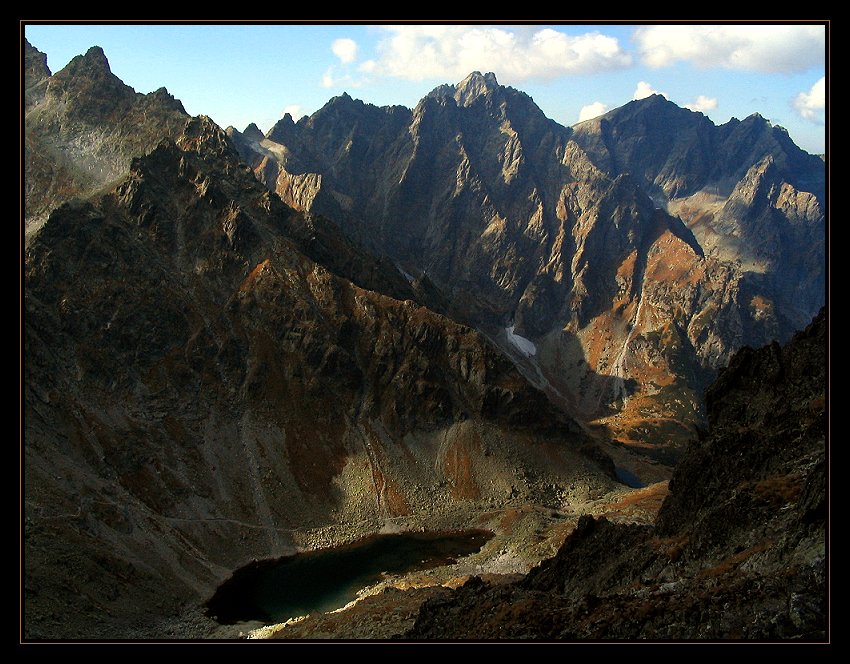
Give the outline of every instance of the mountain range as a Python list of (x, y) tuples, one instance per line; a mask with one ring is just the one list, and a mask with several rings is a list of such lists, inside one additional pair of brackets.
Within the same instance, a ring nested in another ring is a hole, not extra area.
[[(570, 128), (546, 118), (530, 97), (481, 72), (431, 91), (414, 109), (372, 106), (343, 95), (297, 123), (288, 114), (270, 130), (221, 128), (204, 116), (191, 117), (166, 89), (140, 95), (116, 78), (98, 46), (52, 75), (43, 54), (24, 42), (24, 176), (23, 577), (24, 634), (31, 639), (232, 635), (199, 615), (199, 607), (235, 569), (253, 560), (346, 543), (376, 532), (484, 527), (496, 532), (478, 564), (494, 573), (522, 573), (558, 551), (573, 526), (580, 538), (600, 516), (651, 525), (671, 468), (718, 419), (703, 392), (741, 348), (787, 341), (823, 307), (825, 299), (825, 170), (823, 160), (799, 150), (782, 129), (757, 116), (719, 126), (656, 95)], [(659, 518), (666, 537), (682, 536), (687, 511), (673, 488), (691, 482), (676, 476)], [(623, 514), (630, 474), (650, 487), (646, 510)], [(441, 620), (423, 615), (410, 635), (440, 639)], [(676, 472), (698, 477), (702, 468), (689, 451)], [(806, 541), (815, 553), (823, 543), (822, 518)], [(818, 634), (819, 606), (797, 633)], [(805, 452), (811, 458), (824, 440), (815, 431)]]
[[(756, 115), (720, 126), (655, 94), (568, 129), (547, 118), (525, 93), (498, 84), (494, 75), (475, 72), (459, 84), (435, 88), (413, 109), (372, 106), (343, 95), (296, 123), (287, 115), (264, 136), (254, 127), (228, 131), (244, 160), (268, 187), (294, 208), (334, 218), (351, 239), (415, 278), (427, 277), (450, 305), (445, 313), (484, 332), (516, 359), (528, 379), (579, 420), (604, 424), (610, 436), (629, 444), (676, 447), (702, 422), (701, 392), (738, 347), (785, 339), (809, 322), (824, 302), (824, 162), (796, 147), (784, 131)], [(517, 348), (517, 336), (534, 344)]]

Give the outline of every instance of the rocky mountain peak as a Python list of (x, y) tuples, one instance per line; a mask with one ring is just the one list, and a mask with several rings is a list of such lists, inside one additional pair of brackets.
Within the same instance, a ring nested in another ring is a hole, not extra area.
[(456, 85), (443, 84), (435, 88), (427, 95), (426, 99), (448, 100), (453, 99), (458, 106), (469, 107), (479, 98), (496, 92), (502, 89), (496, 78), (494, 73), (490, 72), (483, 74), (478, 71), (473, 71), (462, 81)]
[[(244, 136), (250, 140), (259, 141), (263, 140), (265, 136), (255, 123), (252, 122), (246, 127), (242, 133)], [(290, 122), (293, 122), (291, 117), (288, 113), (284, 115), (284, 119), (288, 117)]]
[(481, 96), (493, 93), (501, 87), (498, 82), (494, 73), (490, 72), (482, 75), (479, 71), (474, 71), (456, 86), (454, 96), (455, 99), (460, 106), (468, 106)]
[(641, 104), (647, 106), (666, 104), (676, 105), (671, 102), (663, 95), (659, 93), (654, 93), (641, 100), (635, 100)]
[(25, 43), (26, 73), (27, 80), (25, 129), (26, 139), (26, 232), (28, 237), (39, 228), (53, 209), (72, 196), (87, 196), (126, 174), (133, 158), (151, 151), (164, 137), (176, 137), (184, 125), (187, 115), (181, 103), (163, 87), (147, 95), (136, 92), (113, 74), (103, 49), (97, 46), (74, 58), (56, 74), (50, 75), (43, 53)]
[(193, 152), (197, 154), (210, 165), (217, 164), (223, 157), (230, 161), (238, 159), (237, 152), (226, 131), (221, 128), (209, 116), (201, 115), (190, 118), (186, 123), (182, 133), (177, 138), (175, 142), (178, 148), (184, 152)]
[(173, 96), (165, 87), (161, 87), (144, 97), (151, 102), (176, 111), (183, 115), (187, 115), (181, 101)]
[(50, 76), (51, 72), (47, 64), (47, 55), (31, 45), (29, 41), (24, 39), (24, 74), (27, 87), (44, 79)]
[(103, 50), (100, 46), (93, 46), (83, 55), (79, 55), (72, 59), (66, 68), (69, 74), (81, 75), (82, 74), (112, 74), (109, 62)]
[[(285, 113), (283, 117), (273, 126), (266, 136), (273, 141), (284, 144), (291, 138), (295, 124), (292, 117), (289, 113)], [(247, 127), (246, 132), (247, 134), (248, 128)]]
[(61, 100), (69, 105), (69, 113), (85, 121), (92, 122), (107, 120), (110, 115), (124, 108), (135, 100), (136, 92), (112, 73), (108, 60), (101, 47), (93, 46), (83, 55), (76, 56), (61, 70), (49, 78), (47, 90), (48, 98)]

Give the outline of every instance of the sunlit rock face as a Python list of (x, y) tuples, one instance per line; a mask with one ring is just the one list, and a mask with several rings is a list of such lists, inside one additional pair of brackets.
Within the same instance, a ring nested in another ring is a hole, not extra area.
[[(489, 334), (556, 403), (582, 421), (602, 423), (621, 441), (641, 446), (674, 445), (694, 435), (693, 425), (703, 421), (702, 389), (738, 348), (786, 338), (809, 321), (824, 301), (824, 162), (796, 147), (785, 132), (757, 115), (720, 126), (655, 94), (568, 129), (548, 119), (525, 93), (499, 85), (493, 74), (473, 73), (458, 85), (440, 85), (413, 108), (375, 107), (342, 95), (296, 123), (287, 115), (264, 136), (230, 130), (232, 139), (259, 179), (294, 207), (333, 217), (351, 238), (397, 264), (408, 276), (427, 279), (441, 295), (445, 312)], [(537, 351), (532, 355), (510, 340), (527, 338)]]
[(113, 185), (128, 173), (132, 159), (150, 151), (165, 137), (175, 138), (188, 118), (182, 104), (163, 88), (146, 95), (135, 92), (111, 72), (107, 58), (100, 47), (93, 47), (70, 61), (62, 70), (51, 75), (45, 55), (24, 40), (25, 134), (25, 226), (28, 235), (46, 221), (50, 212), (70, 198), (90, 195)]

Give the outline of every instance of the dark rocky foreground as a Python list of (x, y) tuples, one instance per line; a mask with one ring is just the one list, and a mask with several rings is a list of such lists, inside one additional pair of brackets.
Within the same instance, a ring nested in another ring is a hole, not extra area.
[(653, 526), (625, 525), (585, 516), (554, 558), (542, 563), (519, 582), (496, 587), (474, 578), (448, 596), (424, 603), (413, 628), (403, 635), (405, 639), (540, 640), (779, 640), (822, 641), (828, 639), (827, 493), (825, 391), (826, 319), (823, 310), (811, 325), (783, 348), (775, 344), (756, 350), (743, 348), (707, 392), (710, 428), (691, 448), (671, 479), (670, 491)]
[(556, 409), (483, 336), (424, 307), (377, 292), (407, 285), (398, 274), (338, 240), (329, 222), (292, 211), (241, 166), (223, 131), (204, 117), (189, 120), (177, 142), (165, 140), (150, 153), (133, 161), (128, 177), (104, 197), (62, 204), (33, 236), (25, 254), (24, 450), (24, 633), (27, 639), (81, 639), (168, 635), (158, 623), (206, 600), (231, 573), (249, 562), (353, 541), (382, 530), (462, 528), (472, 513), (527, 503), (580, 505), (620, 486), (575, 422)]

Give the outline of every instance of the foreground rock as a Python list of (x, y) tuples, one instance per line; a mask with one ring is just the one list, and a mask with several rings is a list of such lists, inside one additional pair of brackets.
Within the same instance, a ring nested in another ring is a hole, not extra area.
[(653, 526), (618, 524), (585, 516), (554, 558), (541, 564), (520, 582), (496, 587), (474, 578), (449, 596), (436, 598), (424, 605), (413, 627), (403, 635), (409, 639), (544, 639), (548, 640), (723, 639), (820, 641), (827, 639), (827, 577), (825, 534), (828, 507), (825, 459), (825, 364), (826, 321), (824, 313), (784, 348), (776, 344), (754, 351), (747, 348), (738, 353), (707, 394), (711, 429), (690, 449), (670, 481), (670, 491)]
[(207, 118), (190, 120), (176, 142), (168, 140), (132, 163), (129, 176), (106, 196), (63, 204), (34, 235), (25, 254), (25, 517), (24, 622), (27, 638), (120, 638), (139, 633), (163, 637), (157, 622), (203, 602), (232, 571), (250, 561), (346, 542), (385, 529), (456, 527), (469, 513), (531, 502), (560, 508), (599, 497), (617, 486), (609, 461), (590, 445), (576, 423), (552, 406), (483, 336), (409, 300), (398, 300), (373, 289), (405, 285), (397, 271), (334, 239), (327, 224), (292, 211), (255, 179), (231, 149), (226, 135)]

